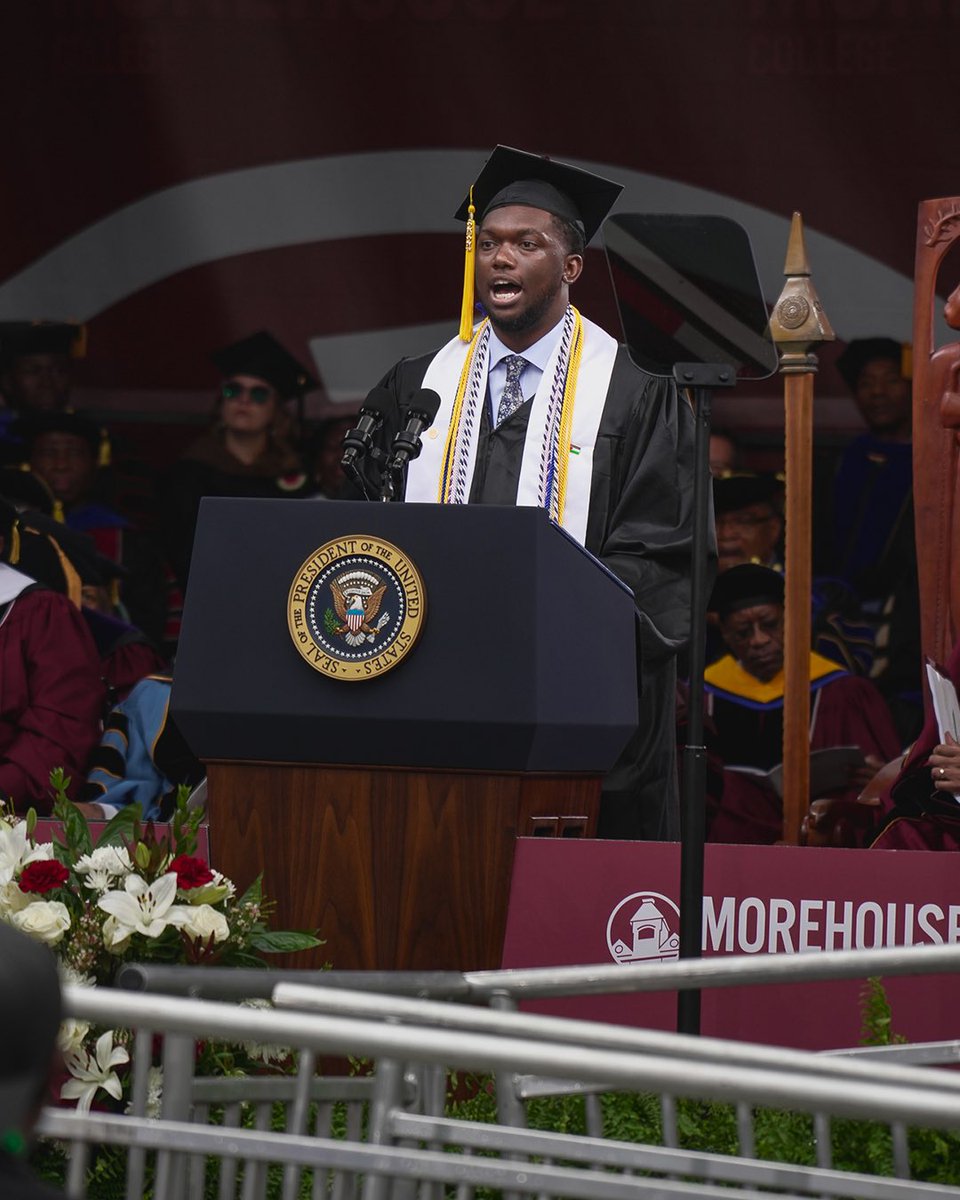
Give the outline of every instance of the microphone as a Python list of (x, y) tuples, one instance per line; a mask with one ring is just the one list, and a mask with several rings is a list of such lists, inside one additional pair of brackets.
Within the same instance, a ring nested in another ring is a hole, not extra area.
[(399, 473), (409, 462), (418, 457), (421, 451), (420, 434), (433, 423), (441, 402), (439, 394), (431, 389), (420, 389), (414, 396), (406, 407), (406, 423), (404, 428), (397, 433), (394, 439), (388, 464), (388, 471)]
[(387, 388), (377, 387), (369, 393), (360, 411), (356, 427), (348, 431), (343, 440), (342, 445), (344, 451), (341, 461), (342, 468), (349, 473), (355, 467), (358, 460), (370, 452), (373, 435), (381, 426), (385, 418), (395, 407), (394, 397)]

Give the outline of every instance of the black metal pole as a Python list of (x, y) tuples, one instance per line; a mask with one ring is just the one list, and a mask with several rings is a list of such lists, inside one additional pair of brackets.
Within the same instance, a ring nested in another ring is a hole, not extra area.
[[(691, 391), (695, 418), (695, 434), (689, 673), (687, 736), (682, 756), (680, 910), (680, 958), (695, 958), (701, 956), (704, 865), (706, 762), (703, 728), (703, 678), (705, 663), (706, 629), (705, 619), (709, 585), (708, 560), (711, 479), (709, 469), (709, 443), (713, 386), (729, 386), (736, 380), (732, 368), (697, 364), (677, 364), (674, 373), (676, 382)], [(677, 1025), (679, 1033), (700, 1034), (701, 991), (692, 989), (678, 992)]]

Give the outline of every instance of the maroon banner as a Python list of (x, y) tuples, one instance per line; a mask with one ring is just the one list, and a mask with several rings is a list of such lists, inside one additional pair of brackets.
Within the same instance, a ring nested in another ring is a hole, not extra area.
[[(62, 833), (62, 827), (59, 822), (40, 818), (36, 823), (33, 835), (35, 842), (52, 841), (55, 836), (59, 839)], [(210, 866), (209, 826), (205, 823), (198, 827), (196, 855)], [(108, 822), (91, 820), (88, 822), (93, 844), (96, 847)], [(158, 822), (153, 825), (158, 841), (164, 841), (169, 835), (170, 825), (162, 822)]]
[[(703, 955), (820, 953), (824, 951), (957, 942), (960, 938), (960, 905), (956, 887), (956, 858), (948, 854), (714, 845), (706, 846)], [(518, 841), (503, 957), (504, 968), (667, 961), (678, 958), (680, 852), (678, 844), (528, 839)], [(860, 1042), (860, 980), (730, 988), (703, 991), (702, 1032), (707, 1035), (811, 1049), (850, 1047)], [(893, 1029), (912, 1042), (956, 1038), (960, 996), (960, 976), (895, 977), (884, 981), (893, 1011)], [(540, 1011), (651, 1028), (676, 1028), (676, 992), (541, 1001), (530, 1006)]]

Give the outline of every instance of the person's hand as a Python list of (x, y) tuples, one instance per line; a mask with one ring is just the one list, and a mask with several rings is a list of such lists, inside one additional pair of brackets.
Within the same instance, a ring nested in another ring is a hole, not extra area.
[(99, 804), (87, 802), (74, 802), (74, 806), (87, 820), (104, 821), (105, 817), (103, 810)]
[(849, 781), (849, 787), (855, 787), (861, 791), (869, 786), (876, 775), (885, 765), (879, 756), (869, 754), (865, 756), (863, 765), (852, 769)]
[(945, 735), (946, 742), (935, 746), (928, 760), (934, 785), (937, 790), (950, 793), (960, 793), (960, 745), (949, 732)]
[(819, 798), (812, 802), (801, 824), (800, 844), (810, 846), (856, 847), (862, 844), (862, 834), (873, 828), (876, 811), (880, 804), (879, 796), (853, 799), (837, 798)]

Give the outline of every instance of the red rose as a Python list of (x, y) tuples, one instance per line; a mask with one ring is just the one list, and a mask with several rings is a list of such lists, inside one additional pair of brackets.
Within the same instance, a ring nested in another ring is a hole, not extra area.
[(43, 860), (28, 864), (24, 869), (19, 880), (20, 889), (25, 893), (36, 893), (43, 894), (57, 889), (63, 886), (69, 878), (69, 871), (63, 864), (55, 860)]
[(168, 870), (176, 873), (178, 878), (178, 888), (185, 890), (189, 890), (200, 887), (213, 882), (214, 876), (207, 864), (197, 857), (186, 855), (179, 855), (172, 861)]

